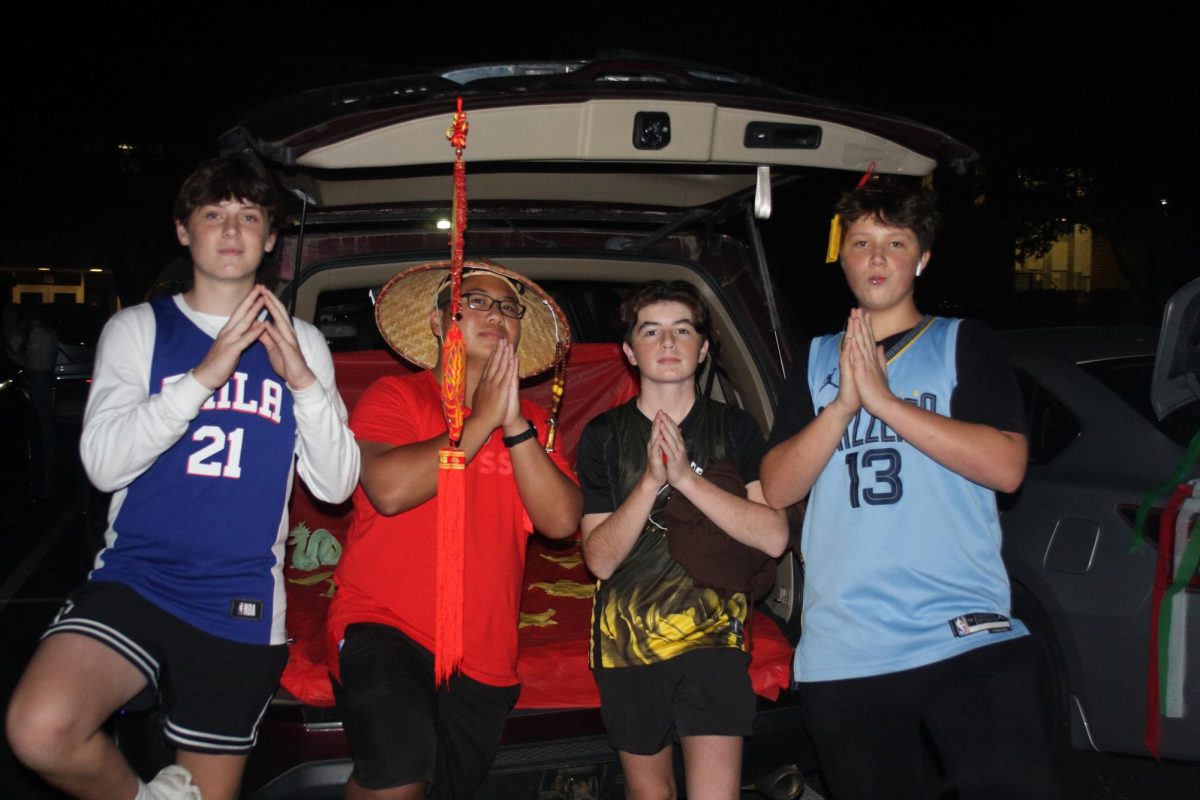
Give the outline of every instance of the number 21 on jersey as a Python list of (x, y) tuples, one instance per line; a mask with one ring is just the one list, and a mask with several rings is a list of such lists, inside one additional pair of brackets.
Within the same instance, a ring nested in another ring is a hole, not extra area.
[(195, 430), (191, 439), (203, 445), (190, 455), (187, 462), (187, 474), (206, 477), (222, 477), (236, 479), (241, 477), (240, 462), (244, 432), (244, 428), (237, 428), (227, 434), (221, 427), (213, 425), (204, 425)]

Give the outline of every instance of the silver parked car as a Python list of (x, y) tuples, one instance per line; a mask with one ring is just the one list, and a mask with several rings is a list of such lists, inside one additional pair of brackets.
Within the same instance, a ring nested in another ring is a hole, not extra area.
[[(1001, 501), (1005, 557), (1013, 586), (1014, 614), (1027, 622), (1041, 645), (1046, 667), (1044, 686), (1058, 734), (1079, 748), (1145, 754), (1147, 684), (1159, 517), (1167, 497), (1158, 498), (1140, 535), (1135, 540), (1134, 513), (1147, 494), (1168, 480), (1180, 465), (1188, 441), (1200, 431), (1200, 395), (1195, 391), (1200, 280), (1181, 290), (1171, 305), (1162, 336), (1153, 328), (1072, 328), (1011, 331), (1004, 334), (1022, 386), (1030, 428), (1030, 462), (1023, 488)], [(1193, 579), (1180, 602), (1186, 616), (1183, 704), (1192, 713), (1160, 720), (1160, 756), (1192, 760), (1200, 759), (1200, 613), (1200, 580)], [(1174, 373), (1174, 391), (1161, 379), (1151, 392), (1157, 359), (1160, 379)]]

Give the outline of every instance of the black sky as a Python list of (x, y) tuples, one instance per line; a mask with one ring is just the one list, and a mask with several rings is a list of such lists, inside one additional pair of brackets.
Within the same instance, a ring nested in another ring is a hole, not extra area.
[[(171, 191), (192, 164), (215, 151), (215, 139), (247, 110), (297, 90), (430, 66), (516, 59), (587, 57), (604, 48), (622, 48), (726, 66), (803, 93), (889, 110), (934, 125), (981, 150), (985, 163), (1101, 167), (1144, 195), (1191, 195), (1196, 176), (1198, 58), (1190, 32), (1194, 15), (1160, 10), (1152, 4), (1108, 13), (1095, 6), (998, 4), (642, 3), (519, 4), (471, 14), (446, 4), (401, 3), (384, 12), (355, 4), (313, 6), (272, 4), (97, 11), (33, 10), (24, 25), (11, 28), (4, 53), (6, 124), (0, 126), (0, 155), (11, 186), (0, 231), (0, 260), (35, 252), (100, 251), (112, 259), (117, 243), (141, 236), (151, 220), (167, 220)], [(119, 143), (137, 147), (138, 159), (121, 158)]]

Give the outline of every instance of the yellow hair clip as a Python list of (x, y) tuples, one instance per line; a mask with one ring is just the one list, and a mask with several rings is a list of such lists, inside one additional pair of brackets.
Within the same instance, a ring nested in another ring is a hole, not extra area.
[[(839, 261), (843, 233), (842, 228), (842, 222), (839, 214), (835, 214), (831, 220), (825, 263), (834, 263)], [(871, 178), (876, 168), (876, 162), (872, 161), (868, 165), (867, 169), (856, 186), (855, 191), (866, 185)]]
[(837, 262), (840, 254), (842, 234), (842, 230), (840, 214), (834, 214), (831, 220), (825, 262), (826, 264)]

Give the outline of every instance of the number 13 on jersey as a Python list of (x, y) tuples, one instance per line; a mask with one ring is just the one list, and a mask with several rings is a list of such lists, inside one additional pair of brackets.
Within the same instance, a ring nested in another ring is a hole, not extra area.
[[(862, 502), (872, 505), (887, 505), (897, 503), (903, 495), (903, 485), (900, 477), (901, 465), (901, 455), (895, 448), (879, 448), (846, 453), (845, 460), (849, 475), (849, 500), (852, 508), (859, 508)], [(864, 478), (869, 482), (869, 486), (862, 486)]]

